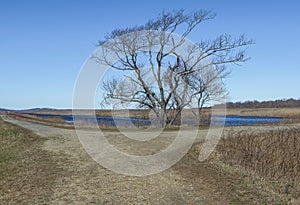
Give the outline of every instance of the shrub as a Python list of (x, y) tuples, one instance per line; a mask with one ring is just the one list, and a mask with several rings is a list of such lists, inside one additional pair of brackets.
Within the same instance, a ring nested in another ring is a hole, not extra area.
[(235, 132), (231, 131), (228, 135), (222, 139), (217, 147), (217, 151), (220, 155), (222, 161), (231, 165), (237, 165), (242, 166), (248, 169), (251, 169), (265, 177), (271, 177), (275, 179), (283, 179), (294, 182), (300, 182), (300, 128), (283, 128), (285, 129), (272, 130), (264, 132), (257, 132), (245, 131)]

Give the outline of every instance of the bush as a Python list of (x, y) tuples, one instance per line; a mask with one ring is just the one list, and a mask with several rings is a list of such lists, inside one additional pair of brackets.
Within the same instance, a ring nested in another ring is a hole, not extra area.
[(274, 179), (283, 179), (294, 182), (300, 182), (300, 128), (285, 128), (273, 131), (259, 132), (255, 133), (249, 131), (231, 132), (227, 136), (222, 139), (217, 147), (217, 151), (220, 155), (221, 160), (226, 163), (232, 165), (238, 165), (254, 171), (265, 177), (271, 177)]

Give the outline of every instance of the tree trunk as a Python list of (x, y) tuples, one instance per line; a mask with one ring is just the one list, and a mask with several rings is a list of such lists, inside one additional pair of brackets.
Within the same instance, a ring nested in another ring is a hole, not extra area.
[(175, 125), (180, 126), (181, 124), (181, 118), (182, 110), (180, 109), (178, 110), (177, 110), (173, 120), (172, 125)]

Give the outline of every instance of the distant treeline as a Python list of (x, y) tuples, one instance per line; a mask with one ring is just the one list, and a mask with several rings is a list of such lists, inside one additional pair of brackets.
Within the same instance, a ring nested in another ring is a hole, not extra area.
[(229, 108), (289, 108), (300, 107), (300, 99), (296, 100), (297, 99), (281, 99), (283, 100), (267, 101), (260, 101), (262, 102), (257, 101), (253, 101), (237, 102), (232, 102), (226, 103), (228, 109)]

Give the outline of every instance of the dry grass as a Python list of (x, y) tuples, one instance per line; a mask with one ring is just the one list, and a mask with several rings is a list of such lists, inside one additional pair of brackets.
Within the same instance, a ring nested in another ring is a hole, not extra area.
[(283, 183), (284, 185), (279, 188), (278, 192), (286, 194), (300, 200), (300, 154), (300, 128), (286, 128), (284, 129), (280, 129), (273, 131), (269, 131), (257, 133), (246, 131), (234, 132), (230, 132), (228, 136), (224, 137), (220, 142), (217, 148), (218, 158), (223, 162), (231, 166), (239, 166), (245, 169), (253, 171), (263, 177), (267, 178), (271, 181), (278, 181)]
[[(131, 117), (133, 117), (145, 119), (148, 118), (149, 110), (137, 110), (133, 109), (131, 110), (114, 110), (114, 112), (113, 112), (110, 110), (95, 110), (97, 111), (91, 110), (75, 110), (74, 113), (76, 113), (76, 115), (92, 115), (96, 114), (98, 116), (109, 116), (116, 115), (122, 117), (127, 117), (129, 113), (130, 118)], [(46, 114), (65, 115), (72, 115), (73, 113), (73, 111), (71, 110), (55, 110), (51, 111), (44, 111), (36, 112), (36, 114)]]
[(68, 174), (57, 166), (57, 162), (63, 160), (63, 156), (59, 158), (52, 154), (39, 148), (44, 143), (45, 139), (43, 139), (29, 131), (14, 125), (4, 122), (0, 117), (0, 195), (0, 204), (47, 204), (52, 195), (52, 187), (55, 181), (56, 180), (61, 177), (61, 173)]
[[(218, 147), (216, 157), (201, 163), (197, 160), (198, 154), (198, 149), (196, 144), (182, 160), (173, 167), (160, 174), (142, 178), (126, 177), (112, 173), (93, 162), (81, 148), (79, 142), (70, 134), (73, 130), (49, 129), (58, 133), (65, 132), (64, 137), (51, 138), (46, 141), (26, 130), (8, 123), (4, 123), (0, 118), (1, 141), (1, 156), (6, 156), (0, 164), (0, 204), (77, 204), (85, 204), (89, 203), (102, 204), (196, 204), (203, 202), (203, 204), (299, 204), (299, 163), (297, 159), (299, 155), (299, 128), (293, 128), (282, 130), (253, 133), (248, 131), (240, 132), (230, 132), (229, 137), (222, 139)], [(108, 133), (110, 138), (118, 145), (133, 147), (122, 139), (115, 133)], [(48, 151), (40, 149), (41, 144)], [(219, 164), (220, 159), (225, 163)], [(137, 195), (144, 197), (138, 199)], [(162, 143), (167, 143), (162, 138)], [(141, 149), (140, 145), (135, 149)], [(44, 131), (49, 134), (49, 130)], [(261, 179), (257, 176), (265, 177)]]
[(227, 109), (227, 115), (247, 116), (258, 116), (275, 117), (279, 117), (291, 119), (300, 119), (300, 108), (260, 108), (256, 109), (252, 108), (229, 108), (231, 109)]
[(35, 115), (28, 114), (22, 113), (9, 113), (8, 116), (14, 119), (20, 120), (24, 120), (30, 122), (44, 125), (48, 125), (57, 127), (68, 128), (74, 128), (73, 124), (71, 124), (65, 123), (63, 119), (59, 117), (53, 116), (55, 117), (49, 117), (45, 118), (39, 117)]

